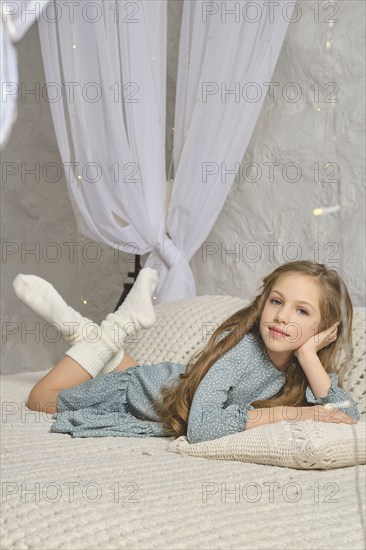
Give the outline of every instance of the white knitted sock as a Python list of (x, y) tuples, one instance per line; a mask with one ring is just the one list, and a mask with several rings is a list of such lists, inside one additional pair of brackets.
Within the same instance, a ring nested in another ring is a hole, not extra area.
[[(139, 325), (144, 328), (150, 328), (156, 322), (156, 314), (152, 300), (152, 296), (156, 288), (158, 281), (157, 271), (151, 268), (146, 267), (140, 271), (133, 286), (122, 304), (117, 311), (112, 314), (110, 314), (121, 318), (125, 317), (127, 312), (131, 318), (136, 320)], [(105, 319), (107, 320), (109, 316)]]
[[(77, 362), (94, 377), (98, 375), (106, 375), (117, 367), (109, 361), (112, 355), (123, 350), (123, 343), (126, 337), (137, 332), (142, 328), (149, 328), (156, 322), (156, 315), (151, 297), (156, 287), (158, 280), (157, 272), (150, 268), (144, 268), (140, 272), (133, 286), (124, 302), (116, 312), (108, 314), (106, 318), (100, 325), (100, 338), (95, 343), (85, 342), (79, 342), (65, 353)], [(118, 360), (121, 361), (123, 355), (118, 353)]]
[[(43, 318), (49, 322), (56, 324), (66, 340), (73, 344), (83, 339), (83, 333), (89, 335), (94, 334), (93, 323), (91, 320), (83, 316), (67, 304), (51, 284), (38, 276), (20, 274), (13, 280), (13, 287), (17, 297)], [(87, 330), (83, 330), (86, 325), (90, 325)]]
[(122, 349), (122, 342), (115, 342), (113, 336), (113, 332), (110, 331), (108, 326), (103, 327), (94, 323), (95, 335), (95, 340), (89, 337), (78, 342), (69, 349), (65, 354), (73, 359), (93, 377), (96, 377), (100, 371), (112, 358), (115, 355)]

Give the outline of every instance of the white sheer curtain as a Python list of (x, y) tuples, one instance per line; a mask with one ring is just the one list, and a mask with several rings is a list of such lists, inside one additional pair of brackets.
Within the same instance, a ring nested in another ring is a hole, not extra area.
[[(129, 252), (144, 254), (152, 250), (165, 231), (165, 195), (166, 191), (165, 158), (166, 61), (167, 2), (163, 1), (129, 2), (116, 2), (111, 0), (93, 2), (94, 8), (84, 12), (82, 2), (74, 6), (72, 17), (61, 17), (55, 26), (42, 19), (39, 25), (41, 48), (47, 82), (54, 84), (54, 90), (62, 89), (62, 97), (51, 103), (51, 110), (62, 160), (79, 231), (86, 236), (122, 250), (130, 242)], [(69, 2), (56, 2), (67, 13)]]
[(4, 147), (11, 133), (12, 128), (17, 116), (17, 99), (19, 88), (19, 81), (17, 51), (13, 44), (19, 41), (24, 35), (32, 24), (39, 19), (45, 6), (50, 0), (11, 0), (13, 1), (1, 0), (1, 12), (0, 53), (0, 73), (1, 95), (0, 99), (1, 109), (1, 117), (0, 148)]
[[(191, 270), (188, 263), (210, 232), (223, 206), (235, 177), (235, 164), (240, 164), (244, 155), (264, 101), (294, 7), (288, 3), (284, 14), (284, 1), (271, 4), (263, 0), (255, 2), (184, 2), (180, 41), (177, 81), (177, 92), (174, 128), (174, 157), (175, 177), (167, 220), (167, 230), (174, 244), (174, 262), (164, 281), (163, 294), (166, 301), (195, 295), (195, 288)], [(154, 266), (158, 253), (154, 250), (145, 265)]]
[[(189, 262), (211, 230), (222, 208), (235, 176), (235, 164), (242, 160), (260, 112), (283, 41), (294, 4), (283, 17), (283, 2), (256, 1), (257, 15), (248, 9), (251, 2), (184, 2), (179, 53), (175, 123), (174, 159), (175, 175), (168, 215), (166, 220), (165, 130), (167, 2), (156, 0), (133, 2), (101, 0), (91, 3), (94, 7), (83, 13), (82, 4), (74, 7), (71, 22), (68, 2), (58, 1), (54, 8), (65, 10), (55, 25), (42, 18), (38, 24), (46, 77), (54, 98), (51, 109), (61, 156), (65, 166), (69, 190), (80, 233), (115, 247), (131, 243), (136, 254), (151, 252), (145, 265), (158, 269), (157, 304), (197, 294)], [(233, 15), (223, 14), (222, 6), (240, 8)], [(224, 177), (222, 168), (233, 171)], [(235, 89), (235, 95), (224, 93)], [(211, 10), (210, 5), (222, 11)]]

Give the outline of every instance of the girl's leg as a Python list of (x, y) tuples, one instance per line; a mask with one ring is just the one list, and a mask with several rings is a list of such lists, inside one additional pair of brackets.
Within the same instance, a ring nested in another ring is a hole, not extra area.
[[(13, 282), (14, 290), (20, 299), (48, 321), (57, 323), (62, 333), (73, 346), (64, 354), (85, 369), (91, 377), (102, 376), (114, 371), (119, 367), (125, 353), (123, 343), (127, 336), (143, 328), (149, 328), (155, 323), (156, 315), (151, 296), (158, 282), (158, 278), (156, 270), (149, 268), (143, 268), (139, 274), (131, 290), (123, 303), (116, 312), (109, 314), (100, 326), (86, 318), (69, 306), (58, 293), (51, 284), (37, 276), (19, 274)], [(88, 324), (92, 334), (83, 334)]]
[[(56, 403), (58, 393), (63, 389), (73, 387), (91, 379), (91, 375), (74, 360), (68, 356), (64, 356), (44, 377), (40, 379), (32, 389), (28, 398), (27, 407), (33, 410), (50, 414), (57, 412)], [(125, 354), (121, 362), (113, 372), (123, 371), (138, 364), (133, 358)]]
[[(54, 323), (68, 342), (73, 345), (80, 341), (90, 339), (94, 341), (93, 336), (93, 332), (96, 328), (94, 323), (89, 318), (84, 317), (65, 302), (62, 297), (50, 283), (40, 277), (33, 275), (26, 275), (20, 274), (13, 280), (13, 286), (16, 294), (20, 300), (49, 322)], [(118, 357), (122, 354), (116, 354), (104, 365), (103, 372), (97, 374), (104, 375), (113, 371), (121, 365), (123, 357)]]
[(117, 367), (113, 372), (123, 371), (133, 366), (135, 366), (139, 364), (130, 356), (125, 353), (123, 358), (119, 365)]

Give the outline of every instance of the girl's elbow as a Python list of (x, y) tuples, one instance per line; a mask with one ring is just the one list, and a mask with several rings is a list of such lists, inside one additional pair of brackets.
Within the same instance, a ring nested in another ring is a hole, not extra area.
[(199, 430), (195, 429), (193, 429), (188, 426), (187, 433), (187, 439), (190, 444), (200, 443), (201, 442), (205, 440), (204, 436)]
[(190, 439), (189, 440), (187, 436), (187, 438), (189, 443), (192, 444), (197, 444), (208, 440), (204, 439), (206, 438), (200, 437), (194, 437)]

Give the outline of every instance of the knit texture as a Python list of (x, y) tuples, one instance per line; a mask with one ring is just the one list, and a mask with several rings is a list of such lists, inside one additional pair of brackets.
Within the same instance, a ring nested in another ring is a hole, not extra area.
[(223, 460), (232, 460), (299, 469), (331, 469), (352, 466), (356, 464), (366, 464), (366, 424), (363, 418), (357, 425), (335, 424), (307, 420), (298, 422), (284, 421), (257, 427), (257, 428), (213, 440), (193, 444), (189, 443), (186, 436), (182, 436), (171, 443), (168, 447), (169, 451), (212, 459)]
[[(68, 435), (49, 433), (53, 415), (37, 413), (26, 408), (25, 403), (32, 387), (47, 371), (43, 371), (1, 376), (2, 408), (2, 434), (1, 459), (3, 495), (1, 525), (1, 548), (8, 550), (24, 548), (42, 550), (65, 549), (70, 550), (99, 549), (196, 549), (293, 550), (315, 550), (321, 548), (364, 550), (365, 542), (363, 537), (366, 494), (366, 465), (326, 470), (306, 470), (226, 460), (210, 460), (166, 451), (173, 438), (107, 438), (73, 439)], [(129, 344), (132, 356), (142, 360), (133, 350), (147, 353), (144, 363), (166, 360), (182, 361), (202, 344), (200, 309), (206, 321), (220, 322), (243, 303), (239, 298), (223, 297), (199, 297), (196, 306), (188, 299), (187, 310), (179, 311), (183, 304), (171, 303), (156, 306), (158, 321), (150, 330), (139, 333), (137, 342)], [(364, 336), (357, 334), (355, 347), (364, 358)], [(353, 395), (362, 397), (361, 385), (355, 379)], [(185, 332), (192, 321), (196, 320), (192, 331)], [(357, 400), (361, 412), (362, 401)], [(169, 313), (165, 320), (164, 309)]]

